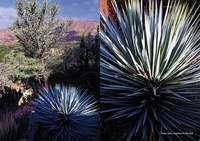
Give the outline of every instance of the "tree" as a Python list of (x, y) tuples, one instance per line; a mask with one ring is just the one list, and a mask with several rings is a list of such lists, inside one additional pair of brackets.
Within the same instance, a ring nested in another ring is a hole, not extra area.
[(82, 53), (80, 57), (81, 61), (83, 61), (85, 67), (84, 69), (86, 73), (89, 69), (92, 70), (96, 70), (97, 72), (99, 57), (98, 51), (99, 49), (99, 31), (98, 33), (99, 28), (97, 25), (97, 32), (96, 36), (92, 36), (90, 33), (86, 36), (84, 33), (81, 37), (80, 46), (81, 50), (82, 48)]
[(98, 24), (97, 29), (97, 33), (95, 39), (95, 46), (94, 50), (95, 58), (95, 70), (98, 71), (99, 69), (99, 56), (100, 58), (99, 53), (100, 39), (99, 40), (100, 27)]
[(58, 5), (56, 4), (50, 5), (48, 0), (44, 0), (43, 4), (39, 4), (38, 0), (34, 0), (30, 2), (29, 2), (25, 0), (17, 0), (16, 6), (17, 10), (18, 17), (13, 24), (11, 28), (14, 32), (15, 35), (19, 42), (23, 47), (26, 56), (34, 58), (40, 59), (42, 64), (43, 68), (42, 74), (44, 79), (47, 79), (49, 75), (48, 70), (46, 66), (46, 60), (49, 59), (50, 52), (51, 48), (56, 47), (60, 39), (66, 36), (67, 32), (69, 28), (72, 23), (72, 21), (62, 22), (61, 21), (57, 16), (58, 9)]
[(85, 68), (84, 69), (86, 72), (88, 69), (88, 64), (89, 58), (88, 60), (89, 47), (89, 43), (88, 45), (89, 41), (88, 40), (90, 35), (86, 36), (83, 34), (81, 37), (80, 47), (84, 50), (83, 51), (82, 57), (81, 57), (84, 63)]

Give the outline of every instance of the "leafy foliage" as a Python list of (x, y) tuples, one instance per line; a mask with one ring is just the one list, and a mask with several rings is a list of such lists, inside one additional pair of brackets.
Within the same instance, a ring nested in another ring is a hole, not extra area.
[(12, 47), (11, 46), (1, 45), (0, 46), (0, 61), (2, 62), (3, 59), (6, 54), (7, 54), (11, 51)]
[(91, 68), (97, 69), (95, 68), (98, 62), (96, 61), (96, 57), (98, 57), (97, 53), (98, 47), (98, 35), (95, 36), (97, 37), (92, 37), (90, 33), (87, 35), (83, 34), (81, 37), (80, 46), (82, 53), (80, 56), (80, 60), (84, 66), (84, 71), (86, 72), (90, 70), (91, 70)]
[[(12, 75), (12, 68), (9, 63), (1, 62), (0, 65), (0, 74), (1, 72), (0, 81), (0, 85), (2, 88), (4, 84), (4, 86), (10, 86), (8, 85), (12, 84), (12, 82), (9, 78), (10, 75)], [(0, 89), (1, 91), (1, 87)]]
[(55, 53), (51, 53), (56, 55), (50, 55), (52, 56), (51, 59), (48, 60), (47, 67), (52, 70), (52, 72), (51, 74), (66, 74), (68, 69), (72, 69), (78, 66), (78, 61), (80, 53), (81, 52), (78, 45), (79, 44), (68, 44), (64, 46), (58, 47), (63, 49), (58, 50), (55, 51)]
[(0, 80), (0, 84), (4, 86), (9, 86), (13, 83), (12, 76), (14, 76), (13, 71), (13, 66), (10, 65), (15, 62), (14, 61), (13, 59), (15, 55), (22, 52), (22, 50), (21, 46), (17, 45), (13, 45), (5, 46), (7, 45), (3, 45), (1, 46), (0, 47), (0, 74), (1, 72)]
[(79, 88), (72, 86), (60, 86), (58, 85), (54, 88), (50, 87), (49, 90), (45, 90), (41, 91), (39, 97), (36, 101), (37, 101), (37, 105), (35, 111), (35, 119), (38, 124), (50, 131), (54, 136), (54, 140), (62, 140), (75, 141), (73, 140), (85, 141), (86, 139), (89, 141), (94, 141), (99, 140), (99, 135), (98, 131), (99, 125), (99, 118), (97, 110), (97, 102), (93, 99), (88, 91), (84, 91)]
[(0, 45), (0, 75), (1, 73), (0, 80), (0, 85), (7, 85), (7, 86), (11, 84), (11, 80), (10, 82), (9, 77), (12, 73), (11, 72), (12, 68), (8, 62), (6, 60), (5, 62), (5, 57), (9, 54), (10, 54), (11, 51), (15, 49), (19, 49), (19, 47), (18, 46), (14, 46)]
[[(167, 8), (163, 12), (162, 1), (158, 3), (152, 0), (150, 0), (147, 10), (143, 9), (143, 0), (129, 0), (122, 9), (113, 1), (113, 7), (116, 13), (119, 24), (118, 26), (112, 19), (110, 20), (101, 13), (101, 23), (104, 27), (105, 31), (101, 30), (100, 35), (101, 42), (100, 49), (100, 70), (101, 92), (101, 102), (105, 104), (107, 108), (101, 112), (108, 114), (110, 120), (118, 121), (119, 125), (123, 127), (123, 137), (127, 140), (173, 140), (177, 139), (194, 140), (197, 133), (200, 129), (200, 122), (199, 101), (200, 97), (199, 93), (200, 89), (200, 62), (196, 60), (200, 57), (200, 49), (199, 15), (196, 10), (192, 8), (189, 10), (188, 5), (176, 1), (168, 3)], [(174, 135), (164, 135), (164, 133), (181, 133)], [(194, 134), (182, 134), (186, 132)]]
[(31, 57), (26, 57), (24, 53), (23, 52), (17, 53), (16, 53), (13, 51), (11, 51), (11, 53), (6, 55), (4, 59), (7, 63), (9, 63), (12, 68), (12, 76), (18, 79), (19, 80), (23, 78), (27, 78), (34, 77), (37, 79), (40, 79), (42, 76), (42, 69), (43, 69), (41, 61), (39, 59), (29, 58)]

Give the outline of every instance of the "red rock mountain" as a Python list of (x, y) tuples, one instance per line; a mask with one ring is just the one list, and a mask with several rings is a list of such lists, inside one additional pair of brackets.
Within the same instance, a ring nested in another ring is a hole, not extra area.
[[(97, 27), (99, 23), (98, 22), (86, 21), (74, 21), (72, 26), (68, 34), (68, 35), (62, 40), (67, 43), (68, 42), (79, 42), (81, 38), (81, 35), (91, 33), (91, 35), (95, 36), (97, 31)], [(12, 31), (9, 29), (1, 29), (0, 32), (0, 44), (8, 45), (12, 45), (17, 44), (17, 40), (14, 35)]]
[(14, 35), (13, 36), (13, 32), (9, 29), (1, 29), (0, 32), (0, 44), (10, 45), (17, 44), (17, 41)]
[(65, 38), (65, 40), (64, 38), (65, 42), (79, 42), (81, 38), (81, 37), (84, 33), (86, 36), (89, 32), (92, 36), (95, 36), (97, 32), (97, 27), (99, 24), (98, 22), (84, 21), (75, 21), (72, 26), (71, 29), (68, 34)]

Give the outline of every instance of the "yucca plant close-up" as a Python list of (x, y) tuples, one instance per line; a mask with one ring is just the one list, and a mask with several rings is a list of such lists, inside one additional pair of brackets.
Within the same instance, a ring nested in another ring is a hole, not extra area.
[(101, 86), (100, 90), (101, 96), (101, 101), (104, 106), (101, 113), (110, 117), (106, 120), (116, 121), (120, 125), (122, 133), (122, 138), (118, 140), (137, 141), (150, 141), (185, 140), (189, 141), (198, 139), (200, 135), (200, 61), (198, 61), (200, 57), (200, 47), (199, 16), (198, 9), (193, 6), (189, 7), (189, 4), (178, 1), (169, 1), (167, 6), (163, 8), (163, 1), (158, 2), (153, 0), (149, 0), (147, 4), (143, 4), (143, 0), (128, 0), (124, 6), (117, 5), (116, 1), (112, 1), (112, 5), (117, 17), (117, 22), (110, 17), (105, 16), (101, 11), (101, 22), (102, 28), (100, 32), (100, 38), (101, 42), (100, 49), (100, 80)]
[(65, 141), (63, 140), (72, 141), (99, 141), (99, 120), (100, 120), (98, 112), (98, 106), (97, 102), (88, 91), (71, 85), (65, 86), (61, 85), (57, 85), (57, 86), (48, 88), (50, 90), (43, 89), (40, 93), (39, 98), (35, 101), (37, 101), (37, 106), (36, 104), (34, 119), (36, 123), (49, 131), (53, 136), (53, 141)]

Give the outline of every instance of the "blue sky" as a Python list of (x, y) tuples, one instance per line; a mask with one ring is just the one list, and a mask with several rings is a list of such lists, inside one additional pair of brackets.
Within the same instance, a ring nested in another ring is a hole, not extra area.
[[(50, 0), (50, 4), (55, 3), (56, 3), (59, 5), (58, 16), (62, 19), (67, 20), (65, 19), (84, 20), (95, 21), (99, 21), (99, 0)], [(15, 8), (15, 4), (16, 0), (0, 0), (0, 29), (7, 28), (9, 27), (17, 17), (16, 11)], [(43, 0), (39, 0), (41, 1)]]

